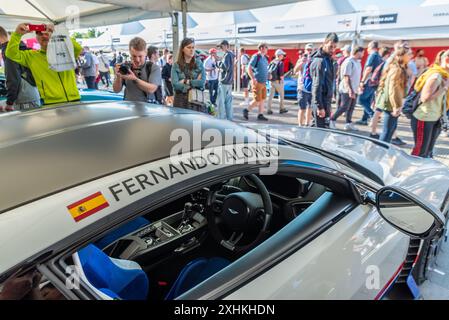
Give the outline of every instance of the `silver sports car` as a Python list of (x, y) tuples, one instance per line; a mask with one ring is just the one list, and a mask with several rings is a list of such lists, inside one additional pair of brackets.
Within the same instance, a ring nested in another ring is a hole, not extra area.
[(139, 300), (190, 299), (375, 299), (396, 297), (405, 290), (416, 296), (416, 285), (423, 281), (443, 238), (449, 209), (449, 169), (435, 160), (412, 157), (390, 145), (358, 136), (335, 131), (287, 126), (254, 125), (245, 127), (191, 111), (132, 102), (109, 102), (66, 106), (5, 116), (0, 121), (0, 280), (3, 284), (3, 297), (8, 298), (8, 290), (17, 278), (33, 274), (33, 288), (48, 297), (71, 299), (124, 299)]

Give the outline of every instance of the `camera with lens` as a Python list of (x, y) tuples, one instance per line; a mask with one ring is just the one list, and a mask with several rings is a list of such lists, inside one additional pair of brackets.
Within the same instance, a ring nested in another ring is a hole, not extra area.
[(124, 63), (120, 65), (119, 69), (119, 73), (123, 75), (127, 75), (129, 74), (131, 70), (131, 66), (129, 64), (125, 63)]

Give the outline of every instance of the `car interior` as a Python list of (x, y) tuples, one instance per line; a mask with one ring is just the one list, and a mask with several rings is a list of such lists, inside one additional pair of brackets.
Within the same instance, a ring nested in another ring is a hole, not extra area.
[(308, 209), (316, 200), (326, 194), (340, 192), (346, 197), (351, 197), (347, 190), (334, 186), (325, 186), (315, 182), (298, 178), (296, 174), (279, 174), (270, 176), (246, 175), (198, 189), (167, 204), (121, 225), (101, 238), (70, 255), (65, 256), (63, 264), (76, 266), (80, 276), (91, 290), (104, 299), (145, 300), (167, 300), (174, 299), (232, 263), (270, 237)]

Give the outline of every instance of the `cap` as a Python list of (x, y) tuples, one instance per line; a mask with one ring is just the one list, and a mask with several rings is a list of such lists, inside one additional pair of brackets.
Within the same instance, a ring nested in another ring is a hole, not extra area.
[(307, 45), (306, 43), (305, 49), (314, 49), (314, 45), (312, 43), (308, 43)]
[(350, 53), (352, 49), (352, 46), (348, 44), (349, 45), (345, 45), (341, 50), (341, 51), (345, 51)]
[(229, 42), (226, 40), (222, 40), (217, 46), (217, 47), (222, 46), (229, 46)]
[(281, 49), (277, 49), (275, 53), (276, 56), (283, 55), (285, 56), (287, 54)]
[(217, 53), (217, 49), (213, 48), (212, 47), (209, 51), (209, 54), (212, 54)]

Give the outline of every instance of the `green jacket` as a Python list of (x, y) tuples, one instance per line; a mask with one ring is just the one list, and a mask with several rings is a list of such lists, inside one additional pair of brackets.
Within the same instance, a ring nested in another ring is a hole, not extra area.
[[(6, 50), (6, 57), (30, 69), (32, 73), (39, 91), (40, 95), (43, 100), (45, 105), (59, 103), (78, 101), (80, 100), (80, 95), (76, 84), (76, 80), (74, 70), (59, 72), (50, 69), (47, 60), (46, 50), (32, 50), (22, 51), (18, 49), (21, 41), (22, 35), (15, 32), (12, 34)], [(72, 40), (74, 47), (75, 58), (80, 55), (82, 48), (73, 38)]]
[[(191, 74), (186, 75), (184, 71), (180, 67), (177, 62), (173, 64), (171, 72), (171, 79), (174, 90), (177, 92), (187, 93), (190, 88), (192, 87), (198, 89), (203, 89), (206, 81), (206, 77), (205, 70), (203, 64), (199, 58), (195, 58), (196, 67), (191, 72)], [(191, 86), (183, 84), (181, 81), (187, 78), (191, 80)]]

